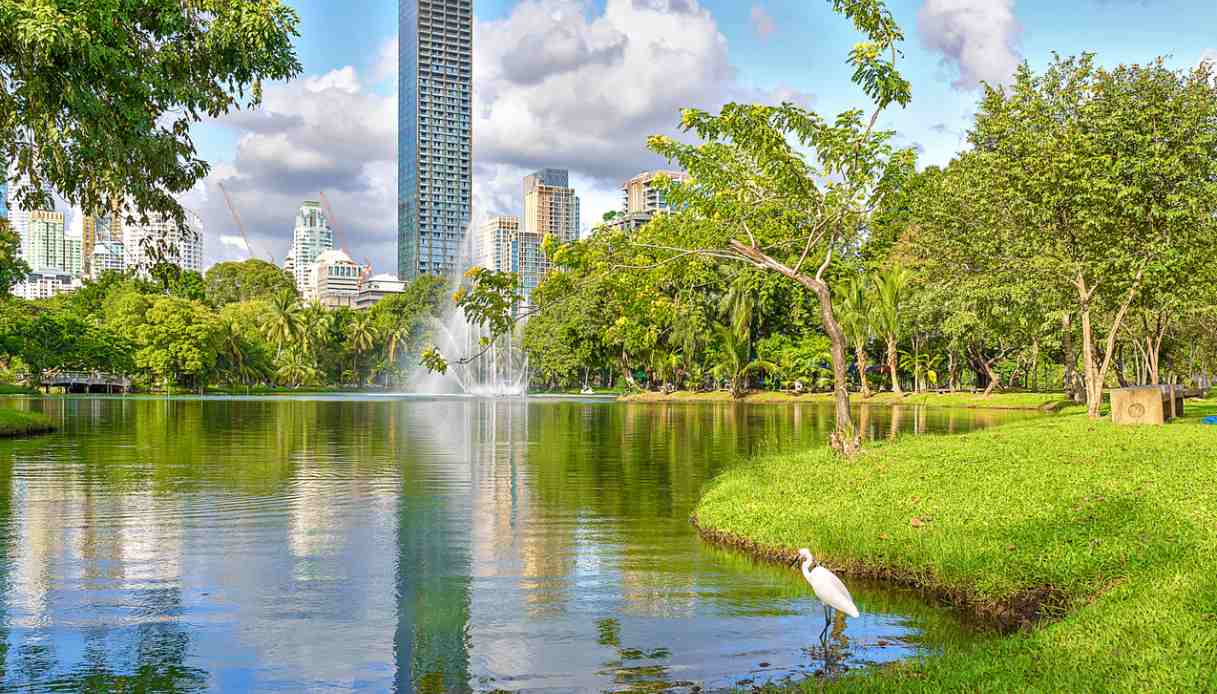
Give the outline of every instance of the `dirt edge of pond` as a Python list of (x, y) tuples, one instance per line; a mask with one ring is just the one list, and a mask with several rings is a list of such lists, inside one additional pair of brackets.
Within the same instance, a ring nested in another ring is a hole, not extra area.
[[(981, 597), (971, 590), (943, 585), (928, 574), (857, 560), (832, 560), (833, 571), (845, 576), (879, 581), (915, 590), (930, 600), (958, 611), (968, 625), (1006, 635), (1021, 631), (1028, 631), (1037, 626), (1059, 619), (1068, 609), (1063, 593), (1049, 584), (1021, 591), (998, 601)], [(795, 566), (799, 560), (797, 548), (787, 548), (766, 545), (733, 533), (703, 526), (694, 514), (689, 519), (700, 537), (710, 544), (742, 552), (756, 560), (776, 565)]]

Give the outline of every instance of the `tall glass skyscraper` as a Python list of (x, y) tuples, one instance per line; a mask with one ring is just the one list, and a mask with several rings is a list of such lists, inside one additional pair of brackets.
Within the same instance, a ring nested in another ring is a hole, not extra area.
[(399, 0), (399, 48), (398, 275), (406, 281), (424, 273), (446, 274), (468, 260), (459, 257), (471, 215), (471, 108), (472, 86), (472, 0)]

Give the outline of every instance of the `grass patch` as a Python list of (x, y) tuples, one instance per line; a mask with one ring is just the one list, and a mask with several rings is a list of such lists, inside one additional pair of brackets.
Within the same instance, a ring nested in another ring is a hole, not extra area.
[[(872, 404), (887, 405), (900, 404), (950, 408), (975, 409), (1001, 409), (1057, 411), (1074, 404), (1059, 393), (996, 393), (986, 397), (979, 393), (958, 392), (954, 393), (912, 393), (901, 396), (883, 391), (865, 399), (857, 394), (851, 394), (851, 401), (855, 404)], [(700, 392), (678, 391), (671, 394), (645, 391), (622, 396), (622, 401), (644, 402), (733, 402), (732, 398), (727, 391)], [(755, 404), (818, 403), (831, 403), (833, 399), (832, 393), (815, 393), (799, 395), (782, 392), (760, 391), (745, 395), (737, 401)]]
[[(972, 613), (1007, 624), (1040, 620), (1003, 638), (951, 646), (940, 656), (853, 674), (832, 686), (848, 691), (1217, 691), (1217, 568), (1217, 427), (1199, 423), (1202, 416), (1217, 414), (1217, 401), (1188, 402), (1188, 416), (1163, 427), (1123, 428), (1076, 413), (1036, 419), (957, 436), (918, 436), (872, 446), (854, 461), (841, 461), (824, 449), (770, 457), (732, 469), (709, 486), (694, 515), (702, 532), (760, 555), (788, 560), (799, 546), (807, 546), (842, 574), (884, 577), (923, 588)], [(802, 686), (813, 690), (824, 685), (810, 680)]]
[(0, 408), (0, 437), (12, 437), (29, 435), (53, 431), (54, 427), (50, 419), (43, 414), (10, 409)]
[(31, 387), (8, 383), (0, 383), (0, 395), (37, 395), (38, 391)]

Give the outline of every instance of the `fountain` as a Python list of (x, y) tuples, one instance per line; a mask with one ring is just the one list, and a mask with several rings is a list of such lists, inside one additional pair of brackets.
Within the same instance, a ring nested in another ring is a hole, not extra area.
[[(479, 397), (521, 397), (527, 394), (529, 382), (528, 362), (515, 333), (500, 336), (488, 345), (483, 341), (490, 336), (486, 327), (471, 324), (462, 310), (453, 306), (443, 318), (433, 321), (431, 328), (432, 340), (450, 364), (446, 374), (433, 373), (420, 366), (415, 369), (408, 381), (411, 392), (422, 394), (462, 394)], [(468, 228), (458, 256), (461, 260), (450, 278), (455, 286), (463, 280), (463, 269), (473, 265), (475, 230), (472, 222)]]

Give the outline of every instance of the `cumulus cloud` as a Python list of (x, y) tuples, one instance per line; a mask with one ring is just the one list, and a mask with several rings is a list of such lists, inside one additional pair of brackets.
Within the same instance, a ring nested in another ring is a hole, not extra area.
[[(811, 103), (811, 95), (791, 89), (756, 90), (740, 82), (730, 62), (727, 42), (710, 13), (696, 0), (607, 0), (602, 13), (590, 13), (584, 0), (521, 0), (506, 17), (474, 25), (474, 216), (521, 211), (523, 176), (541, 167), (566, 167), (583, 200), (582, 217), (585, 228), (620, 202), (619, 184), (640, 171), (666, 165), (644, 146), (649, 134), (675, 134), (681, 107), (716, 110), (729, 101)], [(218, 123), (239, 133), (233, 161), (215, 162), (212, 173), (185, 201), (203, 217), (208, 262), (248, 257), (243, 247), (230, 241), (240, 237), (217, 184), (227, 187), (249, 232), (251, 246), (259, 258), (271, 253), (280, 263), (289, 248), (295, 212), (301, 202), (324, 190), (334, 208), (340, 241), (357, 260), (372, 259), (377, 271), (396, 271), (396, 96), (374, 88), (396, 77), (398, 45), (396, 41), (384, 44), (366, 72), (349, 66), (283, 84), (268, 85), (260, 110), (229, 115)]]
[(751, 9), (749, 19), (754, 31), (758, 38), (764, 39), (774, 32), (776, 28), (775, 22), (772, 16), (760, 5), (753, 5)]
[(340, 241), (357, 260), (372, 259), (378, 271), (395, 271), (396, 223), (396, 98), (369, 91), (368, 84), (376, 75), (363, 75), (350, 65), (321, 75), (312, 75), (290, 83), (267, 85), (260, 110), (234, 113), (220, 120), (217, 125), (237, 130), (238, 138), (233, 161), (217, 163), (202, 184), (184, 198), (184, 203), (199, 213), (204, 225), (205, 255), (208, 262), (245, 259), (249, 255), (217, 184), (222, 183), (228, 190), (247, 229), (254, 255), (282, 262), (290, 245), (296, 210), (304, 199), (316, 200), (323, 189), (332, 204)]
[(1197, 68), (1202, 63), (1209, 63), (1213, 69), (1217, 70), (1217, 48), (1209, 48), (1202, 52), (1198, 61), (1197, 62)]
[(1018, 37), (1022, 29), (1014, 14), (1014, 0), (925, 0), (918, 13), (918, 29), (923, 45), (942, 56), (943, 63), (958, 74), (951, 84), (959, 90), (975, 90), (982, 81), (992, 84), (1001, 84), (1010, 81), (1021, 59), (1018, 49)]
[(590, 15), (582, 0), (523, 0), (503, 19), (477, 24), (474, 37), (475, 85), (474, 94), (475, 196), (489, 204), (513, 206), (496, 212), (519, 210), (520, 175), (544, 166), (567, 167), (586, 185), (583, 222), (590, 222), (604, 212), (586, 201), (617, 199), (616, 187), (635, 173), (665, 164), (644, 147), (649, 134), (674, 134), (681, 107), (715, 110), (730, 101), (780, 102), (788, 99), (808, 105), (812, 96), (791, 90), (758, 91), (740, 83), (729, 59), (728, 44), (709, 11), (696, 0), (607, 0), (602, 14)]

